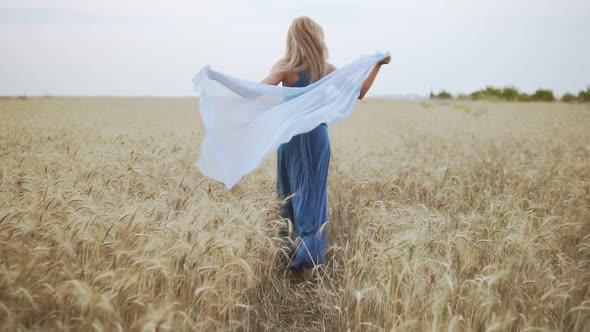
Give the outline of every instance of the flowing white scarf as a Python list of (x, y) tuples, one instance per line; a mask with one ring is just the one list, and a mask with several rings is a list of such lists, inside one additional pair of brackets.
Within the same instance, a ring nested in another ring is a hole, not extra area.
[(199, 110), (207, 133), (201, 145), (200, 157), (195, 164), (203, 174), (211, 178), (224, 183), (227, 189), (233, 187), (242, 177), (256, 169), (261, 163), (283, 143), (289, 142), (293, 136), (310, 131), (322, 123), (334, 123), (349, 115), (365, 79), (375, 64), (388, 56), (388, 52), (377, 52), (358, 59), (338, 69), (319, 80), (305, 87), (283, 87), (248, 81), (229, 76), (206, 66), (193, 78), (193, 84), (196, 91), (200, 92)]

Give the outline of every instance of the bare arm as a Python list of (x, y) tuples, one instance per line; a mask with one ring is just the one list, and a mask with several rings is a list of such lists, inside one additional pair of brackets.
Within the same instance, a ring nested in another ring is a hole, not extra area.
[[(287, 73), (285, 72), (271, 72), (266, 78), (261, 81), (261, 83), (266, 84), (273, 85), (277, 85), (282, 82), (286, 82), (285, 81), (287, 77)], [(333, 65), (328, 63), (328, 64), (325, 75), (327, 75), (336, 70), (337, 69)]]
[(280, 73), (275, 72), (271, 72), (266, 78), (261, 81), (261, 83), (266, 84), (273, 85), (277, 85), (285, 79), (285, 73), (283, 72), (278, 72)]
[(391, 58), (389, 55), (388, 57), (382, 60), (373, 67), (373, 68), (363, 83), (361, 89), (358, 99), (363, 99), (363, 98), (368, 91), (372, 85), (378, 73), (381, 66), (381, 65), (389, 63)]
[(329, 63), (327, 65), (326, 74), (324, 75), (327, 75), (331, 73), (336, 70), (336, 67)]

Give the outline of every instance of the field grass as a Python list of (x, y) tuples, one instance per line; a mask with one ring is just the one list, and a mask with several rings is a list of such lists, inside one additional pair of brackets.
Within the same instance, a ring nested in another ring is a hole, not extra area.
[(53, 98), (0, 99), (0, 330), (149, 331), (210, 330), (451, 331), (590, 331), (590, 107), (578, 104), (547, 103), (437, 102), (369, 100), (357, 103), (351, 117), (329, 128), (332, 146), (329, 180), (329, 209), (327, 265), (303, 276), (286, 273), (280, 263), (284, 241), (277, 235), (284, 222), (279, 219), (274, 156), (230, 190), (200, 175), (194, 166), (203, 132), (195, 99)]

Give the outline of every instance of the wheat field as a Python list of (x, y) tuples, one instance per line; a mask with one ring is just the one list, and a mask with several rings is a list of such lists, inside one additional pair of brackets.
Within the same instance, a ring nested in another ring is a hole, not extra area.
[(0, 329), (4, 331), (206, 331), (218, 330), (361, 331), (590, 331), (590, 106), (581, 104), (539, 103), (450, 102), (369, 100), (357, 102), (351, 117), (329, 127), (332, 149), (328, 186), (329, 214), (327, 264), (301, 275), (287, 272), (281, 261), (287, 239), (277, 235), (286, 222), (278, 217), (275, 155), (230, 190), (200, 174), (194, 166), (203, 132), (196, 98), (5, 98), (0, 100)]

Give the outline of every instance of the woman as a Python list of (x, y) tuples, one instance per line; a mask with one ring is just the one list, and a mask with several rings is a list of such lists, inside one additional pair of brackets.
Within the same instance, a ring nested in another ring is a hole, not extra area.
[[(324, 262), (326, 236), (325, 225), (327, 221), (327, 179), (331, 148), (326, 124), (322, 123), (309, 132), (295, 136), (287, 143), (282, 144), (278, 149), (277, 154), (278, 163), (277, 186), (278, 195), (282, 199), (294, 195), (281, 207), (281, 216), (290, 219), (294, 224), (294, 236), (301, 240), (290, 260), (289, 269), (300, 270), (304, 268), (311, 268)], [(303, 87), (316, 81), (336, 70), (334, 66), (327, 62), (328, 51), (324, 41), (323, 30), (317, 23), (304, 15), (293, 20), (288, 32), (285, 56), (274, 65), (270, 74), (261, 83), (276, 85), (281, 83), (285, 86), (294, 87)], [(390, 62), (390, 56), (375, 65), (363, 83), (358, 98), (362, 99), (371, 86), (381, 66)]]

